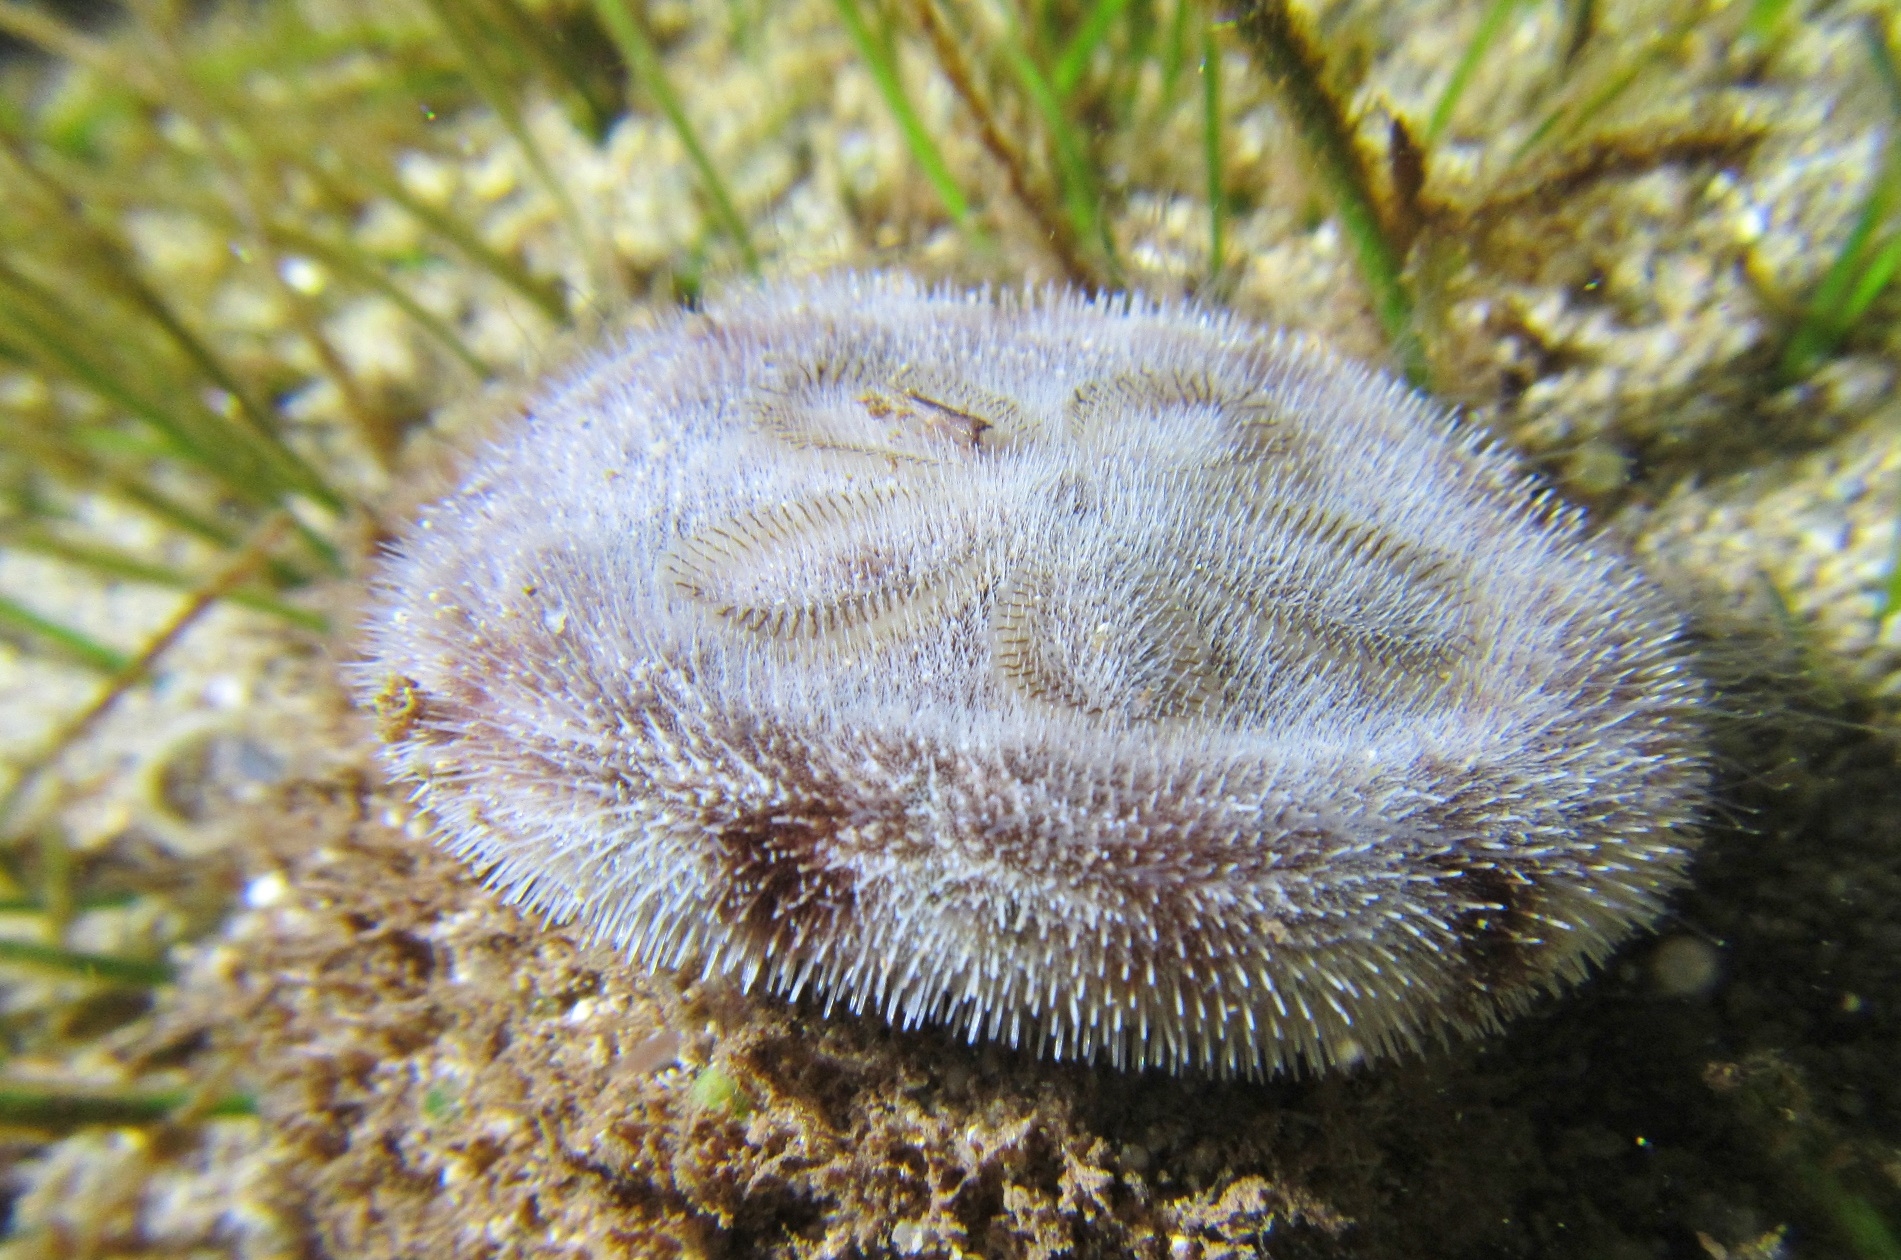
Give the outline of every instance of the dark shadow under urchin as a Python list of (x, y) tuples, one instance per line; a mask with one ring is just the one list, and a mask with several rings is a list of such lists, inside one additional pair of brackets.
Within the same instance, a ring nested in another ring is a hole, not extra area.
[[(1713, 1244), (1736, 1253), (1785, 1229), (1787, 1256), (1879, 1256), (1868, 1230), (1901, 1213), (1891, 1160), (1901, 1136), (1901, 1088), (1889, 1067), (1901, 1019), (1901, 773), (1891, 738), (1862, 722), (1873, 710), (1802, 669), (1790, 644), (1713, 619), (1704, 658), (1725, 683), (1716, 700), (1719, 778), (1710, 829), (1692, 875), (1656, 934), (1632, 941), (1575, 993), (1544, 999), (1502, 1033), (1344, 1072), (1241, 1081), (1046, 1063), (1027, 1053), (964, 1044), (945, 1030), (900, 1033), (801, 1001), (788, 1011), (787, 1037), (766, 1040), (737, 1058), (739, 1071), (833, 1115), (849, 1115), (869, 1082), (840, 1066), (865, 1051), (889, 1059), (918, 1105), (952, 1118), (1006, 1091), (1055, 1099), (1080, 1130), (1101, 1141), (1125, 1206), (1186, 1201), (1256, 1177), (1272, 1186), (1259, 1255), (1351, 1257), (1705, 1257)], [(1659, 951), (1684, 937), (1715, 953), (1718, 969), (1688, 993), (1666, 976)], [(1078, 1254), (1118, 1255), (1123, 1225), (1080, 1232)], [(1183, 1227), (1204, 1254), (1230, 1254), (1233, 1236)], [(976, 1205), (964, 1217), (974, 1241), (995, 1224)], [(769, 1010), (773, 1000), (732, 997), (736, 1010)], [(1041, 1173), (1053, 1194), (1063, 1178), (1059, 1160)]]

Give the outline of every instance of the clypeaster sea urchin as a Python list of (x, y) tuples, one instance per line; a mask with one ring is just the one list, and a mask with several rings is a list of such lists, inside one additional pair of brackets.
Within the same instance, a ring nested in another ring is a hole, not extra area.
[(1703, 698), (1670, 607), (1618, 551), (1595, 540), (1504, 453), (1396, 383), (1218, 313), (1067, 295), (928, 292), (905, 278), (844, 277), (753, 292), (622, 341), (546, 387), (518, 426), (474, 460), (458, 490), (425, 510), (382, 570), (363, 676), (398, 768), (456, 849), (506, 893), (658, 967), (701, 969), (910, 1025), (932, 1022), (1065, 1058), (1243, 1073), (1324, 1067), (1494, 1025), (1541, 990), (1576, 979), (1658, 910), (1684, 876), (1705, 778), (1697, 716)]

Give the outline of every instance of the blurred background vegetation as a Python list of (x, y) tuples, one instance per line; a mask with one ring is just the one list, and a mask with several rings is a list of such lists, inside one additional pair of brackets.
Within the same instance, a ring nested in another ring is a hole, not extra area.
[[(0, 28), (9, 38), (0, 126), (0, 547), (53, 560), (75, 577), (199, 591), (279, 514), (289, 533), (222, 597), (314, 631), (327, 619), (298, 593), (348, 567), (339, 523), (385, 487), (406, 436), (446, 399), (523, 370), (555, 329), (590, 324), (632, 300), (693, 300), (704, 277), (797, 269), (814, 261), (773, 238), (771, 188), (739, 189), (704, 137), (734, 128), (704, 91), (689, 110), (666, 62), (673, 43), (693, 39), (737, 60), (764, 59), (762, 15), (729, 0), (729, 28), (709, 38), (692, 10), (618, 0), (418, 0), (374, 4), (332, 0), (186, 5), (145, 0), (83, 14), (3, 0)], [(1326, 212), (1337, 216), (1396, 367), (1430, 387), (1434, 311), (1415, 309), (1434, 232), (1479, 217), (1421, 200), (1425, 169), (1506, 21), (1529, 0), (1490, 0), (1424, 118), (1392, 114), (1386, 152), (1368, 153), (1348, 94), (1353, 32), (1333, 51), (1280, 2), (1216, 9), (1199, 0), (1031, 0), (1030, 4), (831, 0), (837, 27), (871, 77), (935, 206), (858, 208), (870, 248), (839, 248), (847, 261), (874, 261), (894, 218), (914, 247), (938, 227), (950, 237), (923, 264), (941, 272), (1014, 275), (1029, 268), (1095, 289), (1135, 282), (1109, 225), (1135, 191), (1187, 175), (1205, 235), (1198, 273), (1167, 278), (1174, 288), (1220, 297), (1231, 263), (1227, 218), (1253, 195), (1227, 177), (1223, 51), (1258, 67), (1300, 135)], [(1580, 138), (1709, 24), (1724, 23), (1767, 59), (1798, 16), (1791, 0), (1720, 6), (1660, 0), (1651, 37), (1595, 49), (1592, 0), (1565, 0), (1563, 57), (1496, 193), (1565, 165), (1536, 159)], [(663, 117), (694, 171), (692, 233), (657, 261), (621, 245), (530, 115), (551, 104), (566, 120), (568, 146), (606, 147), (631, 103)], [(1770, 383), (1803, 381), (1874, 315), (1901, 259), (1901, 158), (1891, 141), (1851, 234), (1783, 331)], [(138, 656), (10, 590), (0, 595), (0, 633), (21, 648), (110, 677)], [(479, 110), (506, 138), (489, 178), (532, 184), (540, 205), (510, 222), (467, 187), (468, 113)], [(946, 88), (988, 162), (952, 162), (918, 101)], [(1867, 23), (1870, 72), (1901, 107), (1901, 85), (1884, 28)], [(135, 550), (88, 517), (129, 512), (163, 544)], [(402, 363), (381, 362), (361, 344), (386, 334)]]

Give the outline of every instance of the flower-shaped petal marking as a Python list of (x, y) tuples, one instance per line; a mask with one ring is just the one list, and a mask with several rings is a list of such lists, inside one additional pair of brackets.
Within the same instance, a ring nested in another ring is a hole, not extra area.
[(532, 413), (472, 462), (461, 488), (425, 510), (382, 569), (360, 677), (365, 698), (385, 698), (387, 753), (453, 845), (508, 894), (657, 966), (701, 970), (910, 1026), (932, 1023), (1064, 1058), (1247, 1074), (1348, 1062), (1495, 1025), (1540, 991), (1574, 981), (1659, 911), (1687, 868), (1707, 779), (1699, 718), (1706, 700), (1669, 604), (1616, 548), (1592, 536), (1500, 451), (1397, 383), (1208, 310), (1062, 295), (930, 292), (901, 277), (843, 277), (753, 291), (626, 340), (542, 387)]

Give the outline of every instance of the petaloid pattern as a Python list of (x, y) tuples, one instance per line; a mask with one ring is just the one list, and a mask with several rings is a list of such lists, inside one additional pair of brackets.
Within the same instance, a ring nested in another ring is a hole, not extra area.
[(750, 293), (630, 339), (544, 387), (530, 416), (474, 461), (461, 488), (425, 511), (382, 571), (362, 675), (390, 749), (449, 842), (513, 899), (578, 924), (649, 966), (703, 970), (912, 1026), (930, 1022), (1063, 1058), (1247, 1074), (1345, 1063), (1488, 1027), (1601, 959), (1682, 883), (1704, 785), (1699, 682), (1685, 663), (1677, 617), (1632, 565), (1530, 482), (1512, 460), (1400, 385), (1207, 310), (1061, 295), (926, 292), (904, 278), (842, 277)]

